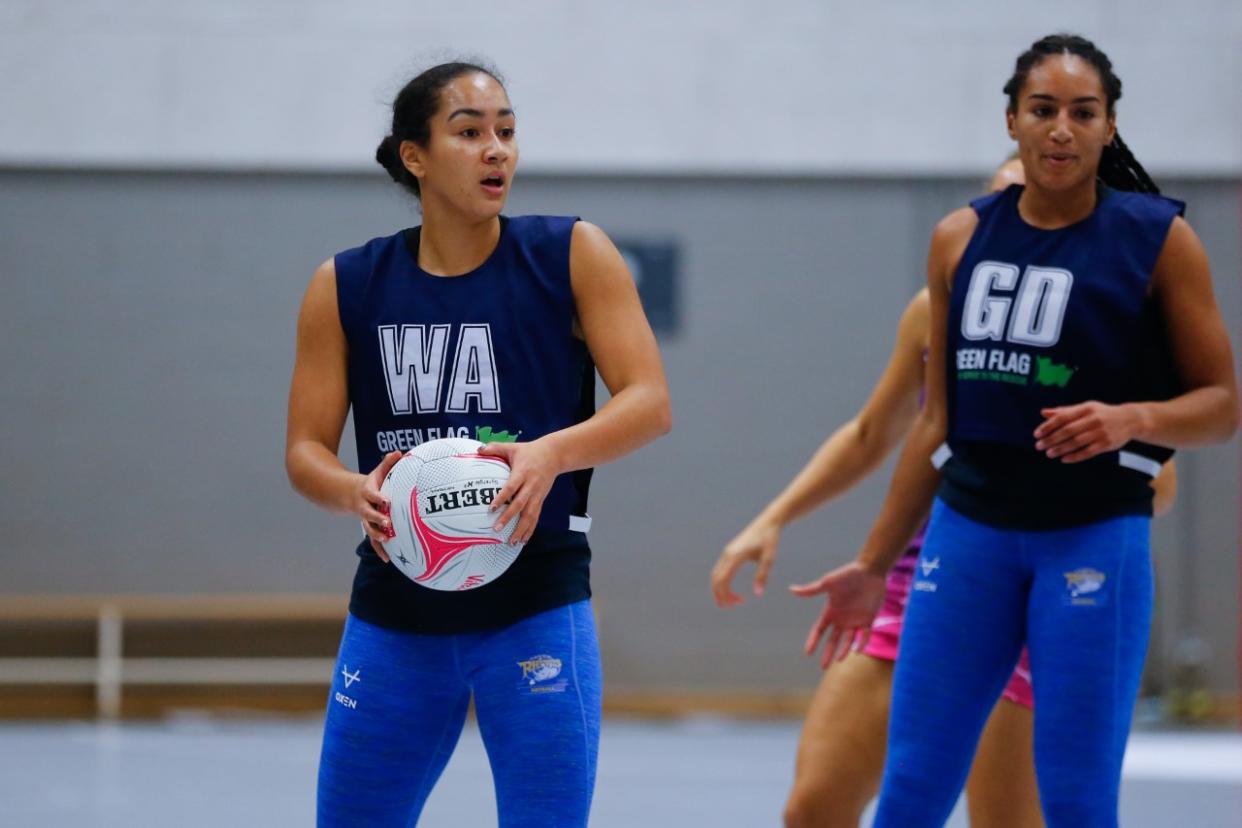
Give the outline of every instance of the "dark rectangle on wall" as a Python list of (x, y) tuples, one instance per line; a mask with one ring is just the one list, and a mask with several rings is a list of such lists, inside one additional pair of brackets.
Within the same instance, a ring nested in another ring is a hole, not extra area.
[(614, 242), (621, 253), (637, 285), (640, 297), (648, 319), (656, 335), (662, 339), (678, 334), (681, 318), (679, 304), (680, 293), (678, 286), (679, 246), (674, 242), (631, 239), (621, 239)]

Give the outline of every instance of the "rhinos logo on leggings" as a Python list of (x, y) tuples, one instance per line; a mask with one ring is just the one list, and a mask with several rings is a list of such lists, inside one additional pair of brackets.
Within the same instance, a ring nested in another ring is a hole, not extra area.
[(1106, 573), (1090, 568), (1082, 568), (1069, 572), (1063, 573), (1066, 580), (1067, 602), (1077, 606), (1093, 606), (1105, 604), (1105, 596), (1102, 591), (1104, 583), (1107, 579)]
[(523, 671), (519, 687), (532, 693), (557, 693), (562, 692), (567, 688), (568, 680), (560, 677), (563, 665), (561, 660), (546, 654), (540, 654), (518, 662), (517, 666)]

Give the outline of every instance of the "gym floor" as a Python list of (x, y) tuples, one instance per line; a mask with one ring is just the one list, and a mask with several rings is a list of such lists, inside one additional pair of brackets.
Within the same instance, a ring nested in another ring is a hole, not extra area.
[[(188, 714), (153, 723), (7, 723), (0, 726), (0, 824), (11, 828), (177, 826), (313, 826), (315, 775), (322, 720), (314, 717), (221, 719)], [(709, 718), (656, 722), (613, 718), (605, 720), (592, 822), (593, 828), (687, 828), (699, 826), (750, 828), (779, 825), (783, 799), (789, 783), (798, 731), (797, 722), (746, 722)], [(1242, 732), (1136, 732), (1130, 740), (1122, 791), (1121, 823), (1129, 828), (1180, 826), (1238, 828), (1242, 807)], [(496, 825), (495, 806), (487, 760), (477, 729), (470, 724), (424, 812), (420, 826), (467, 828)], [(959, 806), (948, 826), (966, 828), (964, 809)]]

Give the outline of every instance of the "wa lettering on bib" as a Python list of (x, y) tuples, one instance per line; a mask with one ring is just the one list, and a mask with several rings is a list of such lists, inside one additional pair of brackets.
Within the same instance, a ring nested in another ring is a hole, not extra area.
[(443, 412), (462, 413), (501, 413), (500, 389), (490, 324), (460, 324), (446, 394), (442, 398), (448, 345), (452, 326), (447, 324), (379, 325), (378, 332), (383, 374), (393, 415), (436, 414)]

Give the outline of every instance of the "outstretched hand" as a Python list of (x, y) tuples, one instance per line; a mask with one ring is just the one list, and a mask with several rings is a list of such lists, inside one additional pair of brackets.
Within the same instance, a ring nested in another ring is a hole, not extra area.
[(826, 645), (820, 664), (823, 669), (828, 669), (833, 661), (844, 659), (852, 649), (860, 650), (865, 647), (870, 635), (871, 624), (882, 605), (885, 592), (885, 577), (870, 571), (854, 561), (827, 573), (814, 582), (789, 587), (796, 596), (809, 598), (825, 594), (826, 600), (824, 608), (808, 634), (804, 648), (807, 655), (813, 654), (826, 634)]

